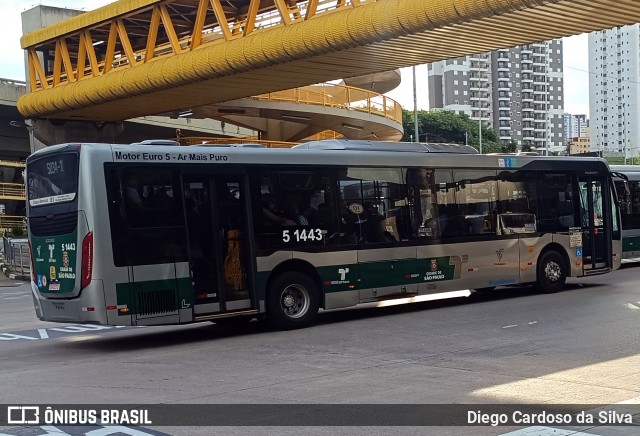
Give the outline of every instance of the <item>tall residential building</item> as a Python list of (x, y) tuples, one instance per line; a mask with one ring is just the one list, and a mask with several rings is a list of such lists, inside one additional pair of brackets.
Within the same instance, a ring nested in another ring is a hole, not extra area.
[(629, 157), (638, 157), (640, 146), (640, 130), (638, 126), (638, 118), (640, 114), (638, 108), (640, 96), (638, 86), (640, 79), (640, 24), (636, 24), (589, 34), (589, 72), (591, 147), (593, 151), (601, 151), (607, 153), (619, 153)]
[(496, 129), (503, 144), (513, 139), (520, 144), (527, 144), (539, 150), (560, 151), (565, 149), (563, 122), (563, 48), (561, 39), (539, 43), (433, 63), (428, 66), (429, 101), (431, 108), (439, 108), (467, 113), (470, 117)]
[(587, 130), (589, 125), (588, 120), (586, 115), (582, 114), (578, 115), (573, 115), (566, 112), (563, 117), (564, 121), (563, 122), (565, 143), (569, 143), (574, 138), (585, 137), (587, 134)]

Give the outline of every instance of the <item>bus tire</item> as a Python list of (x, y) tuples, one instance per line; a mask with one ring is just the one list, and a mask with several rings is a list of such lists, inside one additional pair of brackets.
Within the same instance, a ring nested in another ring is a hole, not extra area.
[(305, 327), (311, 324), (317, 316), (319, 308), (319, 294), (317, 284), (305, 274), (295, 271), (279, 274), (270, 284), (267, 297), (267, 315), (269, 323), (275, 328), (285, 330)]
[(567, 265), (562, 255), (555, 250), (550, 250), (543, 253), (538, 262), (537, 269), (537, 280), (536, 285), (539, 291), (543, 293), (552, 293), (559, 292), (564, 286), (567, 276)]

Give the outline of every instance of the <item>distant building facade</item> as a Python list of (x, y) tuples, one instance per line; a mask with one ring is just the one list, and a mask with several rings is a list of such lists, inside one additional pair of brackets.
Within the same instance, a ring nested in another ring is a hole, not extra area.
[(563, 115), (564, 111), (563, 88), (563, 48), (561, 39), (539, 43), (433, 63), (428, 66), (429, 107), (464, 112), (474, 119), (497, 130), (501, 141), (506, 144), (513, 139), (521, 145), (527, 144), (540, 151), (564, 151), (566, 147)]
[(589, 129), (587, 127), (585, 134), (580, 136), (576, 136), (571, 139), (568, 145), (568, 152), (572, 155), (576, 154), (587, 153), (591, 151), (591, 146), (589, 133)]
[(586, 136), (589, 124), (588, 120), (587, 115), (583, 114), (577, 115), (573, 115), (566, 112), (563, 117), (564, 137), (567, 143), (571, 142), (573, 138), (582, 137)]
[(619, 154), (629, 157), (638, 157), (640, 146), (640, 131), (638, 124), (640, 95), (638, 85), (640, 78), (640, 25), (636, 24), (589, 34), (589, 79), (591, 143), (592, 151), (598, 151), (607, 154)]

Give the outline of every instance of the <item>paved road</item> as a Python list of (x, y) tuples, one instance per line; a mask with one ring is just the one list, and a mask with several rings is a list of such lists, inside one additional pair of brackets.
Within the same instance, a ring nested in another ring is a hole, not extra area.
[[(463, 299), (377, 309), (348, 310), (321, 315), (319, 324), (309, 329), (285, 332), (269, 332), (256, 322), (240, 330), (208, 324), (181, 326), (91, 330), (87, 327), (41, 323), (35, 317), (26, 285), (0, 287), (0, 387), (3, 403), (170, 404), (364, 404), (369, 403), (414, 404), (442, 403), (447, 404), (612, 404), (625, 401), (640, 402), (640, 357), (637, 346), (640, 335), (640, 267), (627, 267), (612, 274), (572, 282), (565, 292), (539, 296), (530, 288), (507, 288)], [(544, 425), (509, 427), (331, 427), (287, 427), (287, 414), (283, 414), (283, 427), (153, 427), (135, 430), (152, 434), (190, 435), (229, 434), (310, 434), (548, 435), (640, 435), (640, 427), (607, 428), (597, 425), (559, 429)], [(0, 429), (5, 434), (47, 434), (55, 429)], [(106, 435), (111, 430), (97, 429), (90, 436)], [(57, 428), (72, 435), (71, 429)]]

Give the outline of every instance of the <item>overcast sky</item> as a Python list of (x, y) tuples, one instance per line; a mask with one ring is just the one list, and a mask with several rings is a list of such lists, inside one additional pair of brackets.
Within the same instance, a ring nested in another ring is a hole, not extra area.
[[(112, 0), (46, 0), (41, 2), (29, 0), (0, 0), (0, 15), (2, 22), (0, 29), (0, 40), (5, 41), (5, 46), (0, 67), (0, 78), (18, 80), (25, 80), (23, 53), (20, 47), (20, 38), (22, 34), (20, 13), (40, 4), (58, 7), (66, 7), (75, 9), (92, 10), (112, 2)], [(588, 107), (588, 61), (587, 34), (564, 38), (564, 89), (565, 111), (574, 114), (589, 114)], [(402, 83), (400, 87), (387, 94), (400, 103), (404, 108), (412, 110), (414, 106), (412, 68), (402, 69)], [(416, 66), (417, 100), (418, 109), (428, 109), (427, 74), (426, 65)]]

